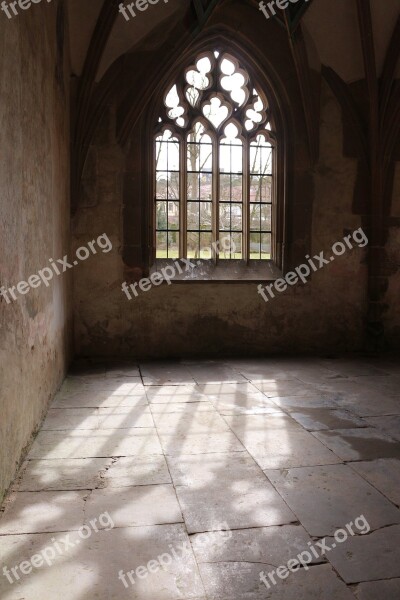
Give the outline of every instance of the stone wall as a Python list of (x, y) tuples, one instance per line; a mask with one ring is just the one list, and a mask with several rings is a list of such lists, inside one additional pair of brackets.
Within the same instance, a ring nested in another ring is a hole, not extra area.
[[(122, 184), (126, 156), (115, 140), (114, 112), (111, 108), (99, 127), (88, 161), (80, 206), (74, 219), (74, 245), (81, 245), (104, 231), (109, 235), (114, 247), (110, 253), (87, 262), (74, 271), (75, 344), (79, 355), (129, 355), (137, 357), (172, 357), (191, 356), (257, 355), (284, 352), (310, 353), (358, 350), (362, 347), (367, 285), (366, 250), (358, 248), (348, 252), (315, 274), (310, 283), (293, 287), (266, 304), (258, 293), (255, 283), (178, 283), (156, 287), (129, 301), (120, 289), (125, 275), (120, 251), (123, 244), (122, 211), (123, 207)], [(310, 223), (312, 253), (329, 252), (332, 245), (345, 235), (361, 226), (361, 217), (352, 213), (353, 194), (357, 171), (356, 160), (343, 157), (343, 128), (341, 111), (329, 88), (324, 84), (321, 98), (320, 159), (314, 170), (297, 162), (295, 177), (312, 180), (311, 214), (303, 214), (301, 206), (310, 206), (309, 198), (298, 198), (293, 215), (295, 232), (297, 219), (308, 219)]]
[(400, 163), (397, 163), (395, 173), (395, 182), (391, 208), (391, 212), (389, 232), (389, 236), (387, 244), (389, 283), (385, 299), (387, 307), (387, 311), (385, 315), (385, 325), (388, 341), (391, 347), (398, 349), (400, 348), (400, 308), (399, 304), (400, 298)]
[[(70, 230), (69, 191), (69, 68), (63, 33), (65, 26), (62, 3), (57, 2), (36, 4), (9, 20), (3, 12), (0, 17), (0, 285), (9, 289), (49, 265), (49, 258), (58, 259), (69, 253)], [(54, 278), (48, 288), (43, 284), (25, 294), (17, 294), (17, 300), (8, 303), (3, 296), (0, 303), (0, 499), (12, 480), (22, 455), (62, 380), (69, 360), (71, 320), (70, 301), (70, 276), (64, 274)]]

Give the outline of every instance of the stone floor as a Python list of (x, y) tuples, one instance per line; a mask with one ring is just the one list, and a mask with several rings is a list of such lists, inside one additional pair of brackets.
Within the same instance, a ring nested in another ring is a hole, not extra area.
[(24, 463), (0, 521), (0, 597), (4, 600), (125, 600), (259, 600), (396, 600), (400, 597), (400, 362), (339, 359), (271, 359), (263, 360), (195, 361), (80, 367), (73, 370), (54, 401)]

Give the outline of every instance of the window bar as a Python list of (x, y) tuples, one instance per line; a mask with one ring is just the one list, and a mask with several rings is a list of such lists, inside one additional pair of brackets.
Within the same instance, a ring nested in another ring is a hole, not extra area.
[(243, 189), (242, 196), (242, 227), (243, 231), (242, 235), (243, 253), (243, 258), (247, 266), (249, 264), (250, 252), (250, 237), (249, 233), (250, 229), (250, 152), (249, 150), (251, 141), (247, 140), (243, 145), (243, 178), (242, 185)]
[[(219, 161), (219, 152), (220, 146), (219, 139), (220, 139), (218, 134), (216, 135), (211, 135), (213, 146), (213, 154), (212, 167), (213, 171), (212, 186), (213, 193), (212, 200), (212, 213), (213, 217), (212, 230), (212, 242), (219, 242), (219, 206), (220, 184)], [(215, 246), (212, 252), (212, 256), (214, 265), (217, 265), (219, 261), (219, 255), (218, 246)]]
[(276, 185), (277, 179), (275, 175), (275, 163), (276, 165), (275, 156), (275, 146), (271, 144), (271, 180), (272, 178), (271, 187), (271, 223), (270, 227), (271, 231), (271, 246), (270, 259), (274, 261), (276, 260), (276, 230), (277, 232), (276, 223), (277, 219), (276, 194)]
[(186, 167), (187, 155), (187, 150), (186, 135), (183, 135), (179, 142), (180, 153), (179, 158), (180, 174), (179, 178), (180, 184), (180, 212), (179, 221), (181, 230), (180, 233), (179, 254), (181, 258), (187, 258), (187, 171)]
[(170, 186), (169, 182), (172, 175), (170, 172), (169, 167), (170, 149), (169, 140), (165, 141), (166, 151), (166, 156), (167, 162), (166, 166), (167, 174), (166, 197), (166, 212), (167, 230), (166, 234), (167, 254), (167, 258), (170, 259), (169, 231), (170, 224), (169, 221), (169, 204)]
[[(229, 237), (231, 241), (233, 239), (232, 218), (232, 200), (233, 178), (233, 164), (232, 149), (232, 145), (230, 142), (229, 147), (229, 154), (230, 160), (229, 158), (230, 178), (230, 193), (229, 200), (230, 198), (229, 207)], [(232, 248), (230, 244), (229, 255), (229, 260), (233, 259), (232, 258)]]
[(197, 187), (198, 185), (197, 194), (198, 215), (197, 232), (197, 237), (198, 241), (197, 250), (195, 254), (196, 261), (200, 259), (201, 243), (201, 224), (202, 210), (201, 187), (202, 173), (201, 168), (202, 148), (201, 139), (199, 136), (199, 141), (196, 145), (196, 150), (198, 158)]

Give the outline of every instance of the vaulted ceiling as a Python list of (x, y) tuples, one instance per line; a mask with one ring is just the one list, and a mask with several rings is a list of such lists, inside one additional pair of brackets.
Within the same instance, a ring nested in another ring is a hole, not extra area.
[[(162, 23), (166, 24), (165, 37), (175, 22), (185, 18), (188, 13), (193, 12), (200, 20), (202, 11), (225, 0), (170, 0), (166, 3), (162, 0), (127, 21), (118, 12), (118, 4), (110, 0), (68, 0), (72, 73), (77, 76), (81, 75), (98, 19), (105, 5), (115, 5), (113, 22), (109, 35), (104, 41), (104, 46), (101, 50), (101, 56), (95, 76), (96, 81), (100, 80), (110, 65), (120, 56), (133, 50), (142, 44), (146, 47), (156, 47), (162, 43), (158, 26)], [(313, 49), (321, 63), (332, 67), (347, 83), (364, 77), (362, 51), (359, 30), (356, 3), (349, 0), (313, 0), (306, 3), (300, 0), (297, 4), (291, 4), (292, 10), (297, 9), (297, 14), (293, 13), (292, 20), (294, 28), (301, 18), (303, 30), (308, 40), (309, 50)], [(377, 59), (378, 73), (381, 71), (388, 46), (400, 9), (400, 0), (371, 0), (375, 50)], [(284, 21), (283, 11), (277, 11), (277, 19)], [(157, 37), (152, 38), (151, 33), (154, 29), (158, 31)], [(266, 35), (268, 34), (269, 22), (265, 19)], [(257, 7), (258, 1), (248, 1)], [(265, 18), (260, 11), (259, 19)]]

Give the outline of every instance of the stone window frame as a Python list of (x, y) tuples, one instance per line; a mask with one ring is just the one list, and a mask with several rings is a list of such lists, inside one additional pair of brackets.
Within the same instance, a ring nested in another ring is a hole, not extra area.
[[(218, 268), (218, 273), (207, 273), (203, 279), (208, 280), (237, 283), (253, 281), (261, 282), (274, 280), (291, 267), (293, 260), (289, 235), (293, 226), (290, 207), (292, 202), (294, 169), (294, 122), (285, 83), (281, 80), (272, 65), (262, 63), (261, 56), (256, 60), (257, 50), (220, 32), (208, 34), (176, 55), (173, 64), (168, 65), (159, 76), (157, 82), (141, 96), (140, 106), (145, 107), (138, 114), (130, 130), (127, 148), (123, 188), (123, 211), (122, 215), (124, 276), (133, 281), (156, 270), (154, 239), (154, 194), (153, 185), (154, 135), (160, 112), (160, 102), (167, 86), (190, 64), (194, 57), (213, 48), (219, 47), (236, 58), (267, 97), (275, 121), (276, 141), (276, 172), (275, 181), (277, 198), (275, 252), (273, 261), (261, 261), (268, 264), (258, 268), (237, 266)], [(133, 122), (135, 112), (129, 118)], [(192, 282), (203, 280), (191, 278)]]
[[(179, 222), (169, 229), (169, 208), (166, 214), (166, 227), (159, 229), (155, 213), (154, 243), (157, 248), (157, 237), (166, 241), (166, 253), (169, 254), (169, 236), (176, 231), (175, 238), (180, 241), (175, 248), (175, 257), (189, 258), (189, 241), (191, 229), (197, 242), (200, 259), (202, 246), (209, 251), (203, 251), (215, 265), (222, 265), (221, 256), (230, 260), (239, 260), (246, 265), (276, 260), (275, 239), (277, 200), (275, 184), (276, 172), (275, 162), (276, 146), (275, 125), (266, 94), (242, 66), (236, 56), (218, 47), (195, 56), (192, 64), (186, 67), (176, 81), (170, 81), (164, 94), (154, 140), (155, 148), (153, 167), (153, 187), (154, 206), (169, 207), (170, 200), (179, 206)], [(210, 221), (207, 234), (202, 229), (200, 219), (198, 227), (189, 228), (187, 222), (189, 204), (198, 204), (200, 209), (204, 203), (204, 198), (190, 198), (187, 185), (191, 172), (187, 165), (188, 149), (194, 142), (188, 141), (196, 126), (201, 128), (209, 141), (211, 160), (206, 171), (210, 177), (212, 191), (211, 198), (206, 204), (211, 204)], [(232, 148), (239, 148), (242, 162), (238, 177), (242, 180), (240, 198), (235, 202), (231, 196), (231, 186), (228, 205), (220, 187), (222, 172), (220, 168), (220, 151), (227, 146)], [(164, 173), (162, 169), (157, 171), (157, 147), (160, 151), (160, 141), (165, 150), (173, 142), (174, 152), (180, 155), (179, 165), (174, 166), (176, 188), (171, 197), (157, 195), (156, 172)], [(271, 166), (261, 173), (251, 168), (251, 156), (256, 142), (270, 150)], [(251, 209), (258, 205), (270, 208), (270, 225), (266, 230), (261, 221), (261, 210), (259, 229), (251, 228)], [(225, 118), (215, 125), (207, 118), (202, 108), (217, 99), (226, 112)], [(269, 180), (270, 200), (260, 199), (255, 201), (251, 199), (251, 177), (260, 179), (258, 189)], [(221, 254), (214, 250), (225, 233), (235, 239), (237, 257), (230, 252)], [(222, 86), (223, 81), (235, 75), (242, 78), (243, 84), (235, 90), (240, 96), (240, 100), (234, 101), (232, 91)], [(220, 207), (229, 205), (230, 225), (228, 230), (220, 224)], [(241, 205), (240, 228), (236, 230), (232, 223), (232, 208)], [(259, 238), (259, 257), (254, 256), (257, 252), (251, 252), (251, 237)], [(230, 141), (225, 138), (225, 130), (230, 127), (236, 130), (235, 140)], [(268, 258), (262, 256), (262, 239), (271, 246)], [(206, 64), (207, 71), (202, 74), (196, 68), (201, 63)], [(198, 86), (189, 82), (191, 74), (198, 77)], [(223, 66), (234, 71), (230, 76), (223, 75)], [(171, 93), (174, 108), (169, 104)], [(249, 119), (249, 110), (252, 114), (254, 120)], [(207, 239), (207, 243), (202, 245), (202, 238)], [(193, 100), (193, 91), (197, 98)], [(166, 141), (168, 134), (171, 139)]]

